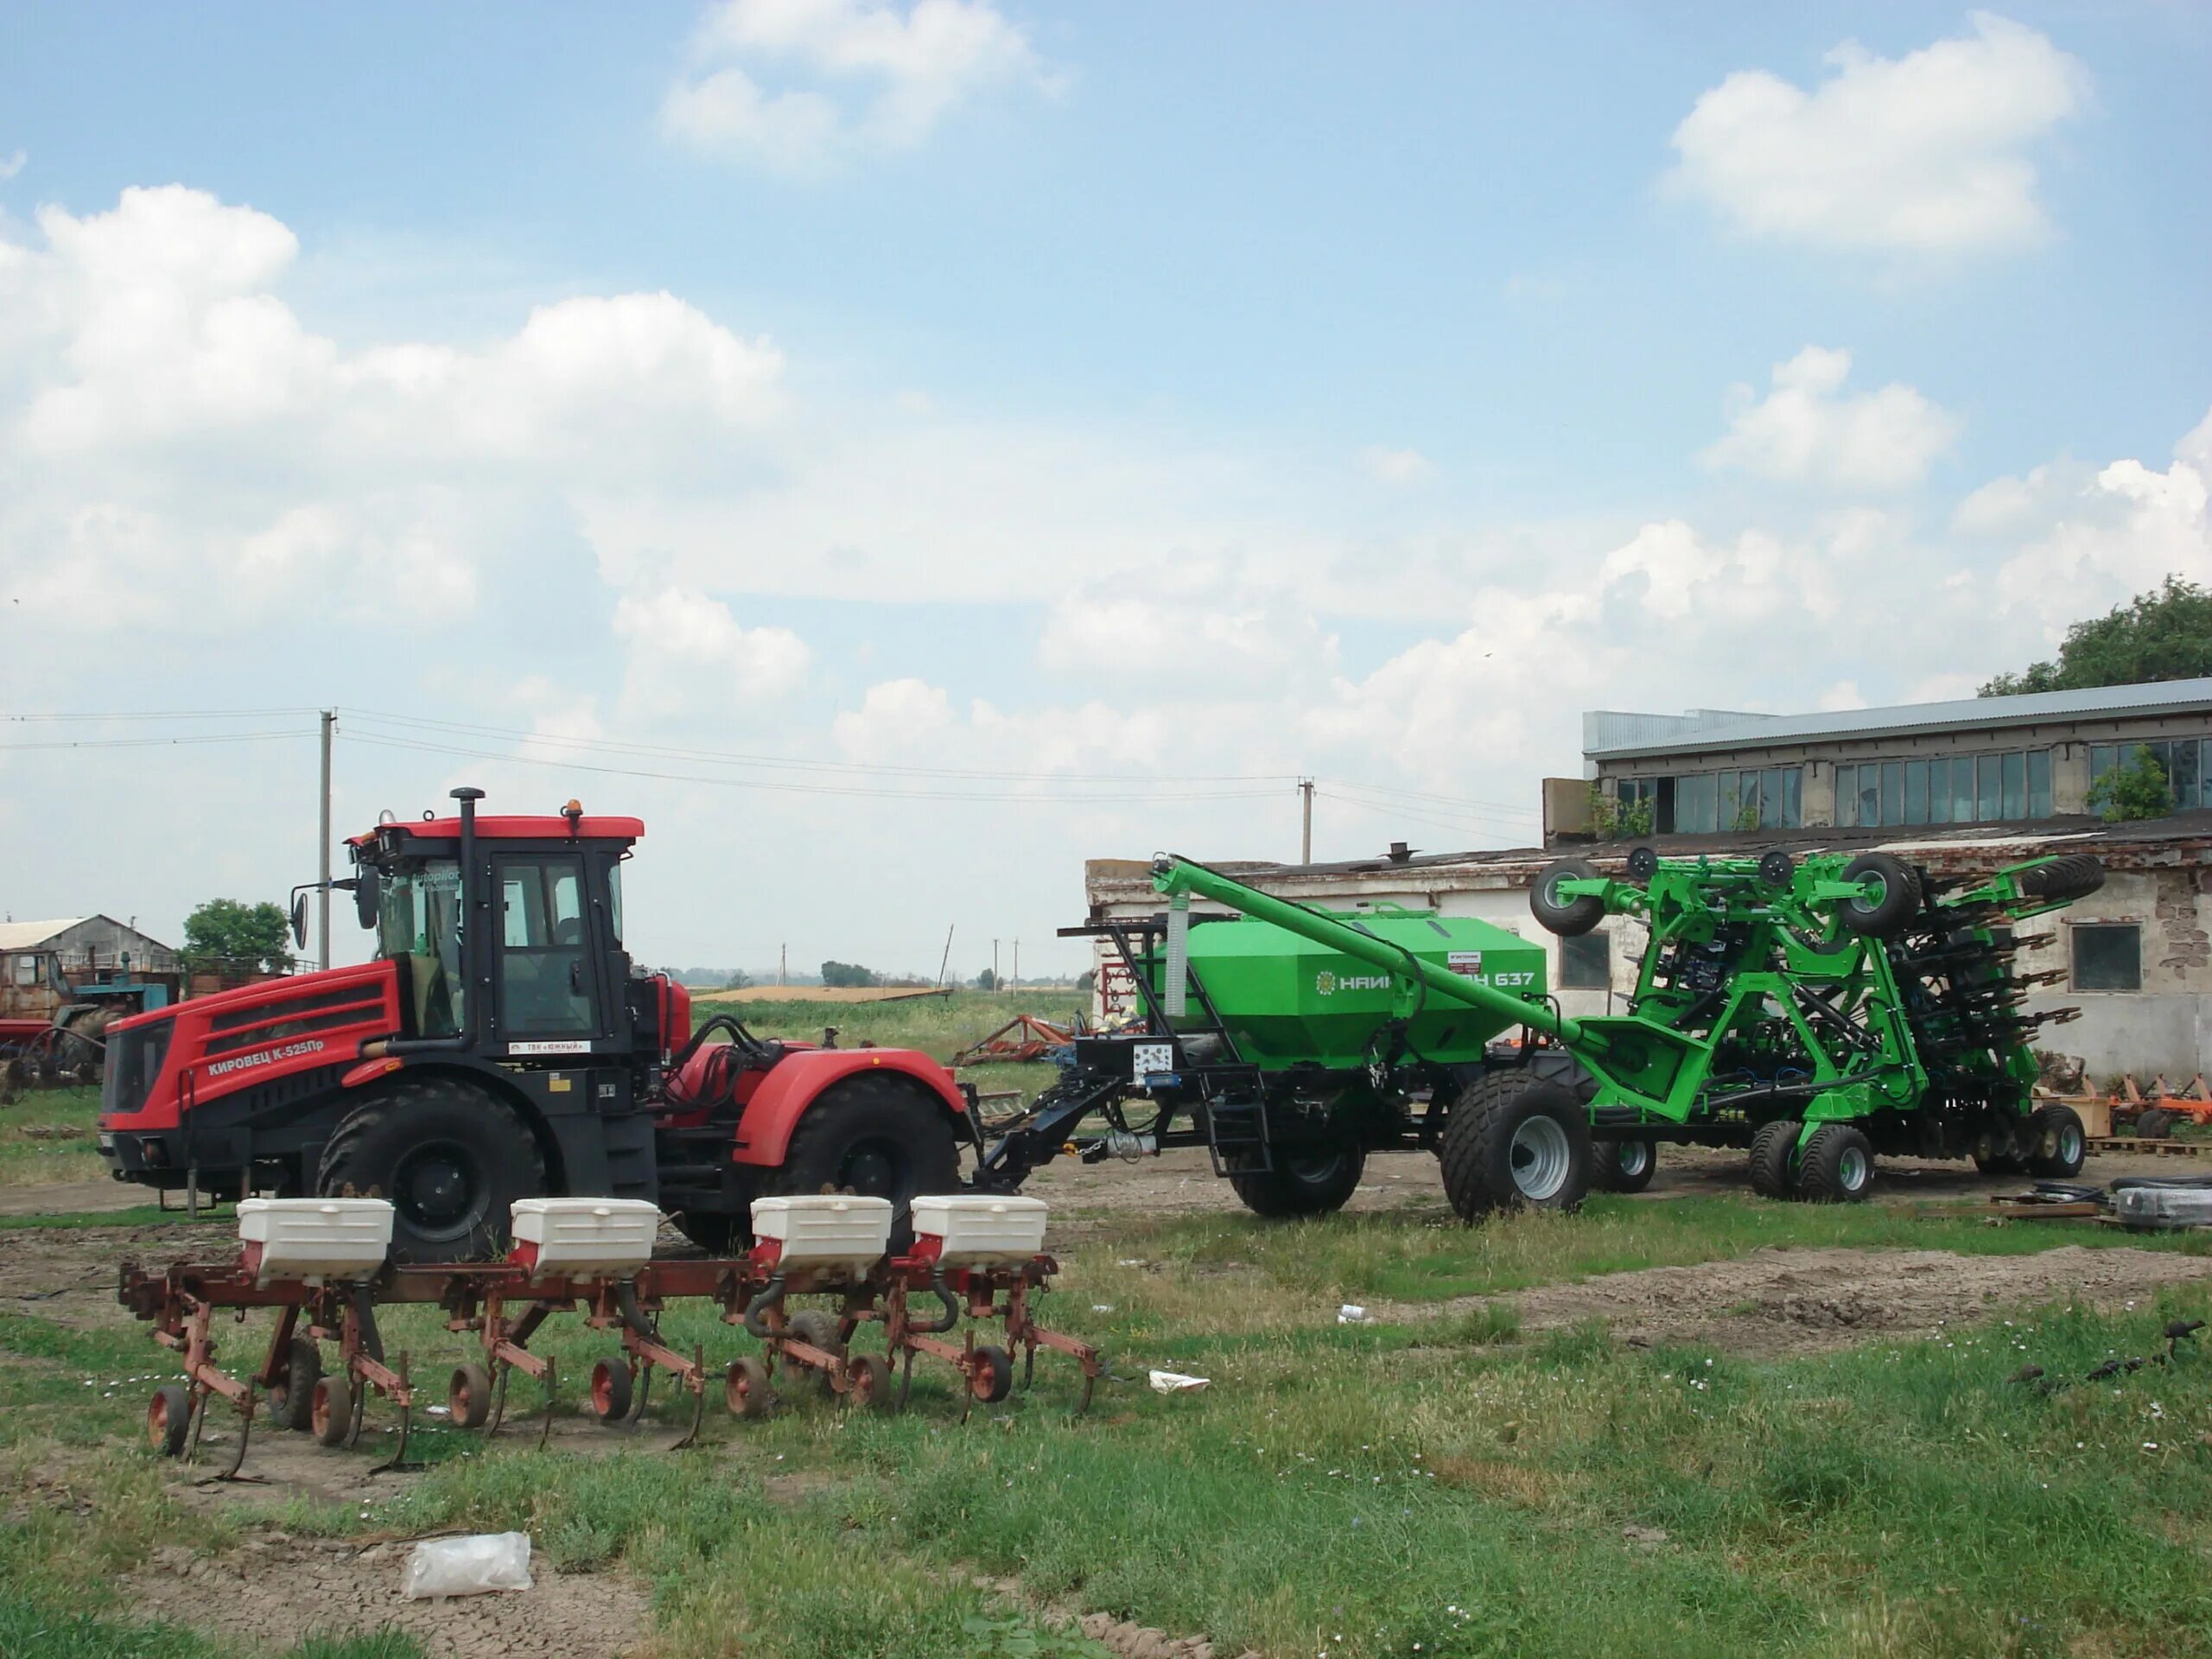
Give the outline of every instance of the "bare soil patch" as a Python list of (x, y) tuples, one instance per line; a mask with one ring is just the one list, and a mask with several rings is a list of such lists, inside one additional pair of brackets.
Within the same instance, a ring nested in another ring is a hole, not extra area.
[(2024, 1256), (1973, 1256), (1951, 1252), (1839, 1249), (1767, 1249), (1733, 1261), (1645, 1269), (1494, 1297), (1471, 1297), (1392, 1309), (1387, 1316), (1407, 1319), (1469, 1311), (1496, 1301), (1516, 1308), (1523, 1332), (1541, 1332), (1601, 1319), (1617, 1338), (1636, 1344), (1675, 1344), (1768, 1357), (1830, 1351), (1883, 1337), (1923, 1338), (2009, 1306), (2063, 1300), (2104, 1306), (2152, 1294), (2162, 1285), (2212, 1279), (2212, 1259), (2120, 1247), (2090, 1249), (2076, 1244)]
[(622, 1574), (561, 1574), (539, 1557), (532, 1560), (532, 1589), (441, 1600), (408, 1601), (401, 1594), (403, 1572), (411, 1543), (303, 1540), (276, 1531), (251, 1540), (238, 1552), (220, 1558), (200, 1555), (188, 1546), (168, 1546), (124, 1581), (125, 1598), (137, 1611), (221, 1635), (245, 1651), (255, 1646), (281, 1652), (312, 1630), (357, 1633), (393, 1625), (413, 1635), (435, 1659), (493, 1653), (555, 1659), (609, 1659), (634, 1649), (646, 1631), (649, 1604), (645, 1592)]
[(118, 1272), (124, 1260), (133, 1257), (151, 1264), (188, 1255), (221, 1260), (237, 1253), (236, 1236), (224, 1229), (181, 1224), (169, 1225), (18, 1230), (0, 1236), (0, 1311), (29, 1313), (65, 1325), (85, 1327), (129, 1323), (129, 1315), (115, 1300)]

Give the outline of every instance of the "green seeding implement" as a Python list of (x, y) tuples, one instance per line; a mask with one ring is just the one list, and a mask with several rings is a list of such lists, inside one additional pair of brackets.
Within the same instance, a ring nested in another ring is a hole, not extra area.
[[(1009, 1186), (1071, 1143), (1091, 1159), (1205, 1145), (1249, 1206), (1263, 1214), (1319, 1213), (1344, 1203), (1370, 1150), (1423, 1147), (1439, 1154), (1450, 1200), (1471, 1221), (1498, 1207), (1575, 1208), (1592, 1184), (1632, 1192), (1649, 1183), (1662, 1141), (1749, 1147), (1754, 1189), (1767, 1196), (1855, 1201), (1869, 1191), (1876, 1153), (1973, 1158), (1985, 1172), (2063, 1177), (2078, 1171), (2085, 1150), (2082, 1123), (2067, 1107), (2036, 1103), (2032, 1032), (2072, 1011), (2027, 1012), (2024, 994), (2053, 976), (2016, 973), (2017, 924), (2096, 890), (2103, 869), (2088, 856), (2039, 857), (1974, 882), (1938, 881), (1888, 853), (1663, 860), (1639, 847), (1619, 880), (1570, 858), (1545, 870), (1530, 896), (1536, 919), (1561, 936), (1587, 932), (1609, 915), (1635, 918), (1649, 929), (1634, 992), (1624, 1014), (1570, 1018), (1546, 996), (1541, 950), (1491, 924), (1387, 906), (1332, 914), (1274, 897), (1181, 857), (1154, 862), (1164, 914), (1070, 930), (1107, 936), (1130, 971), (1143, 1016), (1128, 1028), (1078, 1039), (1067, 1076), (986, 1141), (978, 1185)], [(1194, 896), (1235, 914), (1194, 913)]]

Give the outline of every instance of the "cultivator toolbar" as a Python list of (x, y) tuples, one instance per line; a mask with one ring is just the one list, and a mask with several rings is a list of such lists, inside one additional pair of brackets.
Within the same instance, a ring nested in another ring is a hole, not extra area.
[[(496, 1434), (504, 1421), (510, 1376), (520, 1370), (543, 1389), (539, 1444), (550, 1435), (559, 1394), (556, 1359), (530, 1346), (551, 1319), (572, 1313), (614, 1339), (613, 1351), (594, 1363), (586, 1395), (592, 1416), (610, 1426), (642, 1418), (656, 1371), (693, 1402), (677, 1449), (696, 1443), (715, 1381), (733, 1415), (756, 1419), (769, 1411), (779, 1373), (811, 1377), (830, 1395), (859, 1408), (905, 1406), (917, 1357), (948, 1364), (958, 1377), (964, 1407), (1002, 1401), (1013, 1389), (1016, 1353), (1027, 1386), (1040, 1346), (1073, 1357), (1084, 1378), (1078, 1410), (1087, 1409), (1103, 1364), (1096, 1347), (1039, 1325), (1033, 1304), (1058, 1269), (1041, 1249), (1045, 1205), (1016, 1198), (922, 1199), (913, 1249), (888, 1254), (891, 1206), (881, 1199), (829, 1197), (776, 1199), (777, 1214), (755, 1217), (762, 1241), (743, 1256), (651, 1260), (657, 1211), (617, 1200), (531, 1200), (570, 1236), (518, 1243), (508, 1260), (489, 1263), (387, 1265), (374, 1234), (389, 1237), (390, 1206), (375, 1200), (251, 1200), (241, 1207), (243, 1249), (229, 1261), (122, 1267), (118, 1299), (181, 1357), (186, 1381), (156, 1389), (146, 1414), (149, 1444), (169, 1456), (190, 1455), (218, 1396), (238, 1413), (236, 1446), (219, 1478), (238, 1478), (260, 1402), (277, 1427), (309, 1432), (325, 1446), (356, 1446), (372, 1395), (397, 1412), (398, 1444), (378, 1471), (402, 1467), (422, 1387), (404, 1351), (388, 1360), (377, 1310), (409, 1305), (442, 1308), (447, 1331), (474, 1339), (477, 1353), (449, 1371), (445, 1401), (454, 1427)], [(683, 1351), (663, 1338), (659, 1316), (671, 1303), (707, 1300), (760, 1344), (711, 1370), (702, 1343)], [(214, 1316), (258, 1308), (278, 1314), (259, 1366), (243, 1376), (219, 1364)], [(798, 1296), (834, 1298), (837, 1306), (791, 1307)], [(926, 1205), (938, 1231), (922, 1230)]]

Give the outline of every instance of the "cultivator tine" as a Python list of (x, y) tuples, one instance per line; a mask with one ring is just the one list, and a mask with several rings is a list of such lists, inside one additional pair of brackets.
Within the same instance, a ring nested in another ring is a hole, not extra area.
[(357, 1375), (350, 1379), (353, 1383), (347, 1432), (342, 1442), (343, 1448), (351, 1451), (357, 1446), (364, 1428), (366, 1398), (371, 1390), (365, 1376)]
[(904, 1351), (900, 1389), (896, 1408), (902, 1412), (906, 1409), (911, 1390), (911, 1384), (915, 1357), (914, 1351), (910, 1348)]
[(1033, 1375), (1036, 1343), (1031, 1342), (1025, 1344), (1023, 1373), (1020, 1386), (1026, 1393), (1033, 1386)]
[[(402, 1402), (399, 1408), (398, 1436), (397, 1446), (390, 1459), (372, 1467), (370, 1474), (404, 1471), (421, 1466), (408, 1462), (406, 1457), (411, 1429), (412, 1398), (408, 1354), (402, 1351), (396, 1368)], [(357, 1414), (360, 1404), (357, 1399)]]
[(498, 1362), (498, 1373), (493, 1405), (483, 1433), (486, 1440), (498, 1433), (503, 1421), (506, 1401), (509, 1380), (512, 1369), (511, 1364), (503, 1360)]
[(550, 1354), (547, 1357), (543, 1381), (545, 1397), (538, 1446), (540, 1451), (544, 1451), (549, 1444), (555, 1409), (556, 1389), (556, 1369), (555, 1361)]
[(626, 1421), (632, 1426), (641, 1425), (652, 1390), (656, 1368), (649, 1363), (639, 1367), (639, 1376), (633, 1400)]
[(239, 1419), (236, 1446), (226, 1467), (213, 1479), (222, 1482), (251, 1481), (259, 1479), (255, 1477), (242, 1477), (239, 1472), (247, 1452), (254, 1414), (255, 1395), (252, 1387), (249, 1382), (245, 1398), (238, 1406)]
[(1097, 1375), (1095, 1370), (1086, 1366), (1084, 1372), (1084, 1382), (1076, 1414), (1086, 1414), (1092, 1402)]
[(703, 1346), (695, 1344), (693, 1388), (695, 1404), (691, 1423), (688, 1432), (671, 1447), (671, 1452), (690, 1448), (697, 1443), (703, 1422), (706, 1393), (704, 1386)]

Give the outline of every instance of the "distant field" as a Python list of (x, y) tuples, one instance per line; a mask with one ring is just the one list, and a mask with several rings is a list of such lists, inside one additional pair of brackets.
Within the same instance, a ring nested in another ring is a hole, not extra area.
[(945, 995), (928, 988), (901, 987), (836, 988), (822, 986), (753, 986), (734, 989), (710, 990), (692, 989), (694, 1001), (784, 1001), (865, 1003), (899, 999)]

